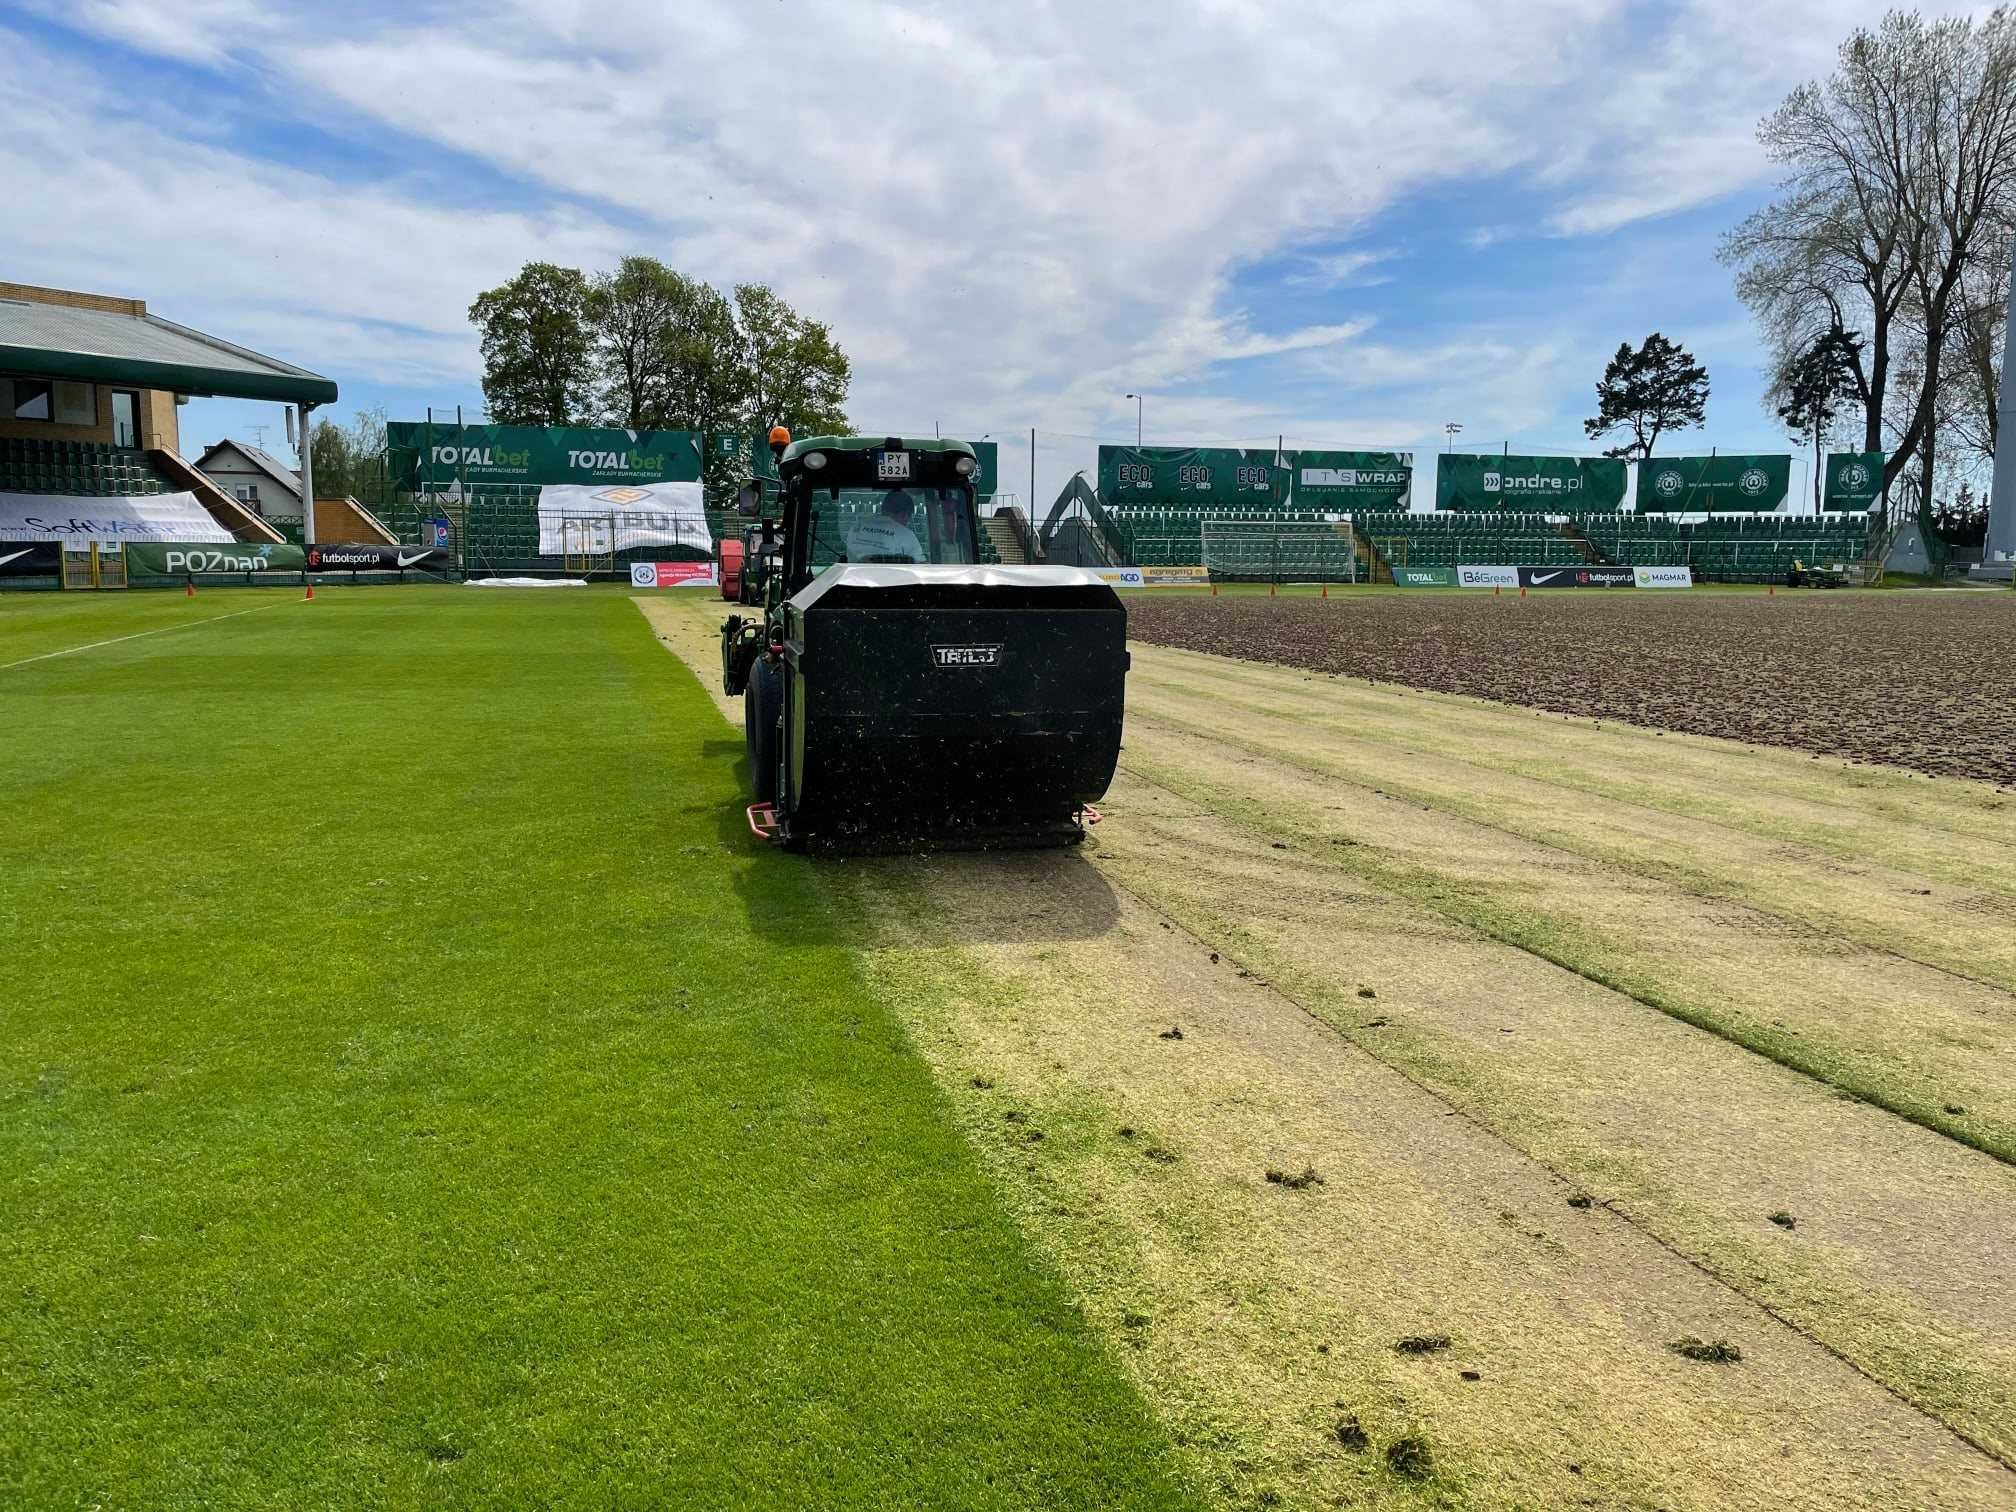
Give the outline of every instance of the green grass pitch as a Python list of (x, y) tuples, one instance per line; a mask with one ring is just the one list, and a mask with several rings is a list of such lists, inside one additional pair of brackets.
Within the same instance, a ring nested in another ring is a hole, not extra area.
[(740, 744), (621, 592), (492, 593), (447, 588), (235, 592), (0, 597), (0, 1260), (0, 1503), (39, 1506), (679, 1506), (1156, 1507), (1189, 1505), (1165, 1439), (1054, 1279), (1032, 1261), (895, 1022), (865, 989), (818, 866), (757, 847), (740, 815)]

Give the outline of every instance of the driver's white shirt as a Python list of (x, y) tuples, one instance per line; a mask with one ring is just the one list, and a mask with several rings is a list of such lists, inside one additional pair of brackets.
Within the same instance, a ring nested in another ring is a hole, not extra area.
[(848, 551), (850, 560), (858, 562), (879, 559), (895, 559), (923, 563), (927, 557), (912, 528), (879, 514), (853, 526), (848, 535)]

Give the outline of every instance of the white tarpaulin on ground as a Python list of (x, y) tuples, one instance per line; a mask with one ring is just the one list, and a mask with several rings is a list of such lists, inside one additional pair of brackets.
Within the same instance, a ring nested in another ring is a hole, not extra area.
[(189, 491), (163, 494), (112, 497), (0, 493), (0, 541), (62, 540), (66, 546), (82, 549), (92, 542), (154, 541), (193, 544), (227, 544), (235, 539)]
[(541, 556), (598, 555), (644, 546), (677, 546), (711, 556), (713, 541), (704, 513), (702, 485), (696, 481), (609, 485), (543, 485), (537, 506)]

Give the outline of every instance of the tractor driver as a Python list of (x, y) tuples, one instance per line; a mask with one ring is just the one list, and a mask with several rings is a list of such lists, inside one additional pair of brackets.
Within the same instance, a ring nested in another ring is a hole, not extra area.
[(886, 495), (877, 514), (855, 525), (848, 535), (848, 558), (855, 562), (925, 562), (928, 558), (911, 522), (915, 513), (915, 504), (910, 494), (899, 487)]

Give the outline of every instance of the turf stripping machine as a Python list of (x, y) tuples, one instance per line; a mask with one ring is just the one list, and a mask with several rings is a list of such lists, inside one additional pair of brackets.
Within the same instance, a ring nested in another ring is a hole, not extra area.
[(752, 829), (787, 846), (876, 851), (1078, 844), (1114, 774), (1120, 746), (1126, 673), (1125, 612), (1115, 591), (1095, 573), (1081, 568), (981, 564), (979, 553), (974, 451), (957, 440), (820, 436), (792, 442), (781, 426), (770, 436), (778, 477), (745, 485), (737, 509), (761, 521), (750, 556), (771, 556), (758, 615), (728, 615), (720, 638), (724, 690), (744, 698), (746, 740), (755, 798), (748, 811)]

